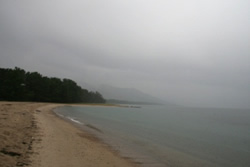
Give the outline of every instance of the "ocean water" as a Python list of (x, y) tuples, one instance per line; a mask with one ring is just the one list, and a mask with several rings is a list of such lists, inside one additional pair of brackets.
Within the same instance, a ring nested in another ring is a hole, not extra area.
[(143, 166), (196, 167), (250, 167), (250, 109), (214, 109), (173, 107), (153, 105), (144, 105), (140, 108), (122, 107), (108, 107), (94, 106), (60, 107), (55, 110), (56, 113), (72, 121), (77, 125), (102, 139), (106, 143), (110, 145), (113, 149), (118, 151), (124, 157), (132, 158)]

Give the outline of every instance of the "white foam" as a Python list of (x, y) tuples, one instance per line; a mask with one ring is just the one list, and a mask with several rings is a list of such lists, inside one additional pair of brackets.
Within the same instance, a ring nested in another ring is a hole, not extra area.
[(73, 118), (69, 117), (66, 117), (73, 122), (75, 122), (75, 123), (83, 125), (83, 123)]

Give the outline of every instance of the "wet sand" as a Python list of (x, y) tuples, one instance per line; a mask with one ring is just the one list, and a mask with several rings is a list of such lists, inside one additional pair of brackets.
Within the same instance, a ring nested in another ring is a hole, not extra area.
[(95, 137), (75, 127), (68, 122), (61, 119), (52, 112), (52, 109), (63, 104), (35, 103), (1, 102), (0, 102), (0, 166), (3, 167), (19, 166), (42, 167), (66, 167), (70, 166), (79, 167), (95, 167), (99, 166), (106, 167), (133, 167), (138, 165), (130, 160), (122, 157), (116, 152), (112, 151), (108, 146), (104, 144)]

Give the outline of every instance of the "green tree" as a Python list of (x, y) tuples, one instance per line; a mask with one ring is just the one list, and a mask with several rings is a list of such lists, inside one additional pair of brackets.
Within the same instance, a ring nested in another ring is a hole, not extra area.
[(61, 79), (55, 77), (51, 78), (44, 76), (37, 72), (26, 72), (22, 69), (17, 67), (14, 69), (6, 69), (0, 68), (0, 100), (19, 101), (33, 101), (42, 102), (77, 103), (81, 102), (90, 103), (105, 103), (105, 100), (99, 92), (90, 92), (86, 89), (82, 89), (75, 81), (69, 79), (65, 79), (61, 80)]

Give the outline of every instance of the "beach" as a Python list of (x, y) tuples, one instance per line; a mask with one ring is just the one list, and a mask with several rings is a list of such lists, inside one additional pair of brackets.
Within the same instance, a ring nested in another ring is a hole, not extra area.
[(64, 105), (64, 104), (17, 102), (0, 102), (0, 167), (20, 166), (41, 167), (69, 167), (67, 166), (81, 167), (85, 166), (90, 167), (94, 167), (98, 166), (107, 167), (113, 166), (114, 167), (133, 167), (138, 165), (131, 160), (120, 156), (118, 152), (114, 151), (108, 146), (92, 135), (74, 126), (70, 123), (62, 119), (52, 112), (53, 108)]

